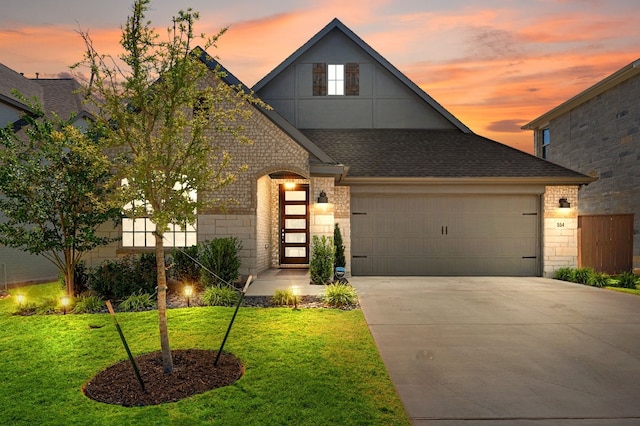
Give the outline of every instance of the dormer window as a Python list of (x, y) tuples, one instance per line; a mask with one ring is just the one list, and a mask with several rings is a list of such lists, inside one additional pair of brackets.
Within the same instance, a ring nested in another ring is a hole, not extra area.
[(313, 96), (355, 96), (359, 95), (359, 64), (355, 63), (337, 64), (313, 63)]

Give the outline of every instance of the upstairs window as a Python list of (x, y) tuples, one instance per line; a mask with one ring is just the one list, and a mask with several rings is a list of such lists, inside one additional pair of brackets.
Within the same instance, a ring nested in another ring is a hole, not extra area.
[(542, 158), (544, 159), (548, 159), (549, 157), (550, 137), (550, 133), (549, 128), (545, 128), (542, 132)]
[(313, 96), (355, 96), (359, 95), (359, 64), (355, 63), (338, 64), (313, 63)]

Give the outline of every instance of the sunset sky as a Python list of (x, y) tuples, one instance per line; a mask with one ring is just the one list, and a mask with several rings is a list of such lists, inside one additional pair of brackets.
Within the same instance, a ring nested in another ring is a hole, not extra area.
[[(178, 10), (190, 7), (201, 13), (196, 31), (214, 35), (221, 27), (230, 27), (212, 53), (231, 72), (250, 87), (336, 17), (476, 133), (528, 152), (532, 151), (532, 132), (519, 130), (523, 125), (640, 57), (640, 2), (636, 0), (453, 0), (380, 0), (358, 1), (332, 0), (236, 0), (232, 1), (194, 0), (180, 1), (154, 0), (148, 18), (159, 28), (164, 29)], [(83, 44), (76, 32), (79, 28), (89, 32), (98, 51), (118, 55), (121, 25), (129, 14), (132, 0), (55, 0), (20, 0), (3, 3), (0, 18), (0, 63), (33, 78), (38, 71), (41, 78), (69, 76), (69, 66), (82, 58)]]

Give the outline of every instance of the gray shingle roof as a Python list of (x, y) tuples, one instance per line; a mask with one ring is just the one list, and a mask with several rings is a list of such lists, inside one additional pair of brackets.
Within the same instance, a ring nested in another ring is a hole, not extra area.
[(349, 167), (348, 177), (365, 178), (370, 177), (393, 178), (540, 178), (549, 180), (590, 182), (594, 179), (526, 153), (472, 133), (466, 133), (456, 130), (402, 129), (346, 129), (340, 130), (309, 129), (300, 131), (331, 157)]
[(42, 88), (31, 80), (18, 73), (2, 64), (0, 64), (0, 98), (23, 110), (28, 110), (28, 107), (21, 102), (13, 95), (12, 90), (17, 90), (22, 94), (29, 99), (35, 97), (42, 101)]

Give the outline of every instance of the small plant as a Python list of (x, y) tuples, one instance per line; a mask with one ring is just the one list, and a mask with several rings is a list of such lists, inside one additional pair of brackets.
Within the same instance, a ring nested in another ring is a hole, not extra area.
[(152, 308), (155, 306), (155, 302), (151, 294), (139, 292), (130, 296), (122, 302), (120, 303), (119, 308), (124, 311), (135, 312), (147, 310)]
[(560, 268), (555, 271), (555, 279), (573, 282), (574, 279), (575, 269), (570, 267), (562, 267), (564, 268)]
[(59, 300), (55, 297), (50, 297), (41, 301), (36, 307), (36, 314), (41, 315), (47, 315), (56, 313), (59, 305)]
[(337, 283), (326, 286), (325, 289), (320, 296), (323, 302), (332, 307), (340, 308), (353, 306), (357, 305), (358, 298), (354, 287), (348, 284), (343, 284)]
[(137, 292), (149, 293), (153, 293), (157, 283), (157, 276), (155, 254), (151, 253), (146, 253), (139, 256), (131, 255), (115, 260), (109, 260), (104, 262), (99, 266), (91, 270), (88, 280), (90, 289), (94, 291), (105, 299), (109, 299), (122, 300)]
[(633, 272), (628, 271), (619, 275), (617, 281), (617, 286), (623, 288), (636, 289), (637, 282), (638, 278)]
[(72, 312), (77, 314), (90, 313), (94, 313), (102, 311), (104, 304), (104, 302), (101, 297), (97, 296), (81, 296), (76, 300), (76, 304), (72, 311)]
[(313, 235), (312, 250), (309, 268), (311, 281), (315, 284), (326, 284), (331, 282), (333, 278), (334, 266), (334, 245), (331, 237)]
[(218, 238), (199, 244), (199, 261), (204, 267), (201, 271), (201, 279), (205, 286), (214, 286), (218, 284), (222, 281), (226, 283), (233, 283), (239, 276), (239, 271), (241, 264), (239, 253), (242, 248), (242, 242), (235, 237), (229, 237), (225, 238)]
[(238, 292), (234, 289), (225, 285), (220, 286), (212, 286), (208, 287), (201, 293), (200, 298), (203, 304), (209, 306), (233, 306), (237, 304), (239, 296)]
[(334, 267), (346, 267), (345, 252), (345, 246), (343, 245), (343, 241), (340, 228), (338, 223), (335, 223), (334, 228), (334, 242), (335, 252)]
[(574, 277), (573, 282), (583, 284), (588, 284), (589, 278), (594, 274), (594, 270), (592, 268), (586, 267), (581, 267), (583, 268), (579, 268), (575, 269)]
[(300, 302), (298, 295), (295, 295), (292, 289), (288, 288), (289, 289), (279, 289), (274, 292), (274, 296), (272, 298), (272, 304), (280, 306), (285, 306), (294, 305)]
[(601, 272), (594, 272), (588, 279), (587, 284), (591, 286), (598, 287), (604, 287), (610, 284), (609, 283), (610, 278), (608, 274)]
[(33, 302), (26, 302), (28, 303), (23, 303), (19, 304), (13, 314), (15, 315), (28, 316), (36, 314), (38, 307), (37, 303)]

